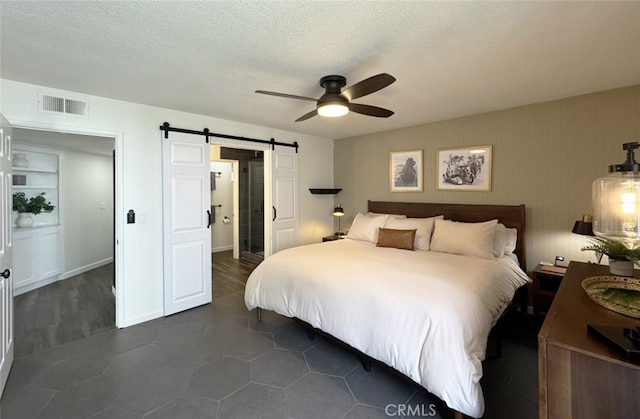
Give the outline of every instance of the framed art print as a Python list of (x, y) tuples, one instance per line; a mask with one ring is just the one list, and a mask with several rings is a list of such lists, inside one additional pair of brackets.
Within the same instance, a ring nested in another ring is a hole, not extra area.
[(390, 152), (390, 168), (389, 172), (390, 180), (390, 192), (423, 192), (423, 150), (413, 150), (411, 151), (394, 151)]
[(472, 191), (491, 191), (492, 165), (492, 145), (483, 145), (466, 147), (439, 149), (437, 153), (437, 190), (443, 190)]

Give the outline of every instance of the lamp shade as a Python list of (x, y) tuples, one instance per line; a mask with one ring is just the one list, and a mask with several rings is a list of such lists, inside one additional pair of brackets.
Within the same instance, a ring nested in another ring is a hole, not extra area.
[(344, 216), (344, 211), (342, 207), (340, 206), (338, 206), (334, 208), (333, 212), (333, 216), (335, 216), (339, 217)]
[(574, 224), (572, 231), (573, 233), (588, 236), (594, 236), (593, 230), (593, 226), (592, 222), (586, 222), (581, 220), (577, 220)]
[(627, 160), (622, 164), (609, 166), (609, 174), (594, 181), (592, 188), (592, 195), (594, 212), (593, 231), (595, 235), (625, 243), (629, 248), (636, 248), (640, 243), (639, 217), (640, 213), (640, 165), (634, 160), (634, 150), (639, 147), (637, 143), (625, 143), (622, 148), (627, 151)]

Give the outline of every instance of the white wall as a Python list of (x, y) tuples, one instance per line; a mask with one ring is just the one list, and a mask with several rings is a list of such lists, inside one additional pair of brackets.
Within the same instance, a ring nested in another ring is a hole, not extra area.
[[(63, 96), (66, 92), (8, 80), (0, 80), (0, 110), (13, 126), (28, 128), (97, 133), (116, 137), (116, 145), (121, 142), (117, 174), (120, 187), (116, 211), (119, 247), (117, 256), (122, 255), (117, 262), (117, 274), (124, 283), (118, 290), (117, 323), (121, 328), (161, 316), (163, 311), (162, 216), (162, 179), (161, 132), (158, 127), (167, 120), (172, 126), (200, 130), (206, 127), (212, 131), (232, 135), (268, 139), (272, 137), (281, 142), (299, 142), (300, 231), (299, 242), (303, 244), (321, 241), (322, 236), (333, 232), (331, 212), (334, 200), (318, 200), (308, 192), (308, 187), (333, 186), (333, 144), (330, 140), (241, 123), (94, 96), (84, 96), (89, 103), (89, 118), (40, 113), (36, 110), (38, 89)], [(124, 224), (122, 220), (127, 209), (134, 209), (136, 213), (145, 215), (146, 223)]]
[[(111, 261), (113, 257), (113, 213), (114, 209), (112, 169), (112, 157), (69, 150), (64, 150), (63, 166), (60, 171), (64, 179), (61, 200), (63, 215), (61, 222), (65, 231), (65, 272), (64, 277), (69, 277), (102, 265)], [(104, 202), (104, 209), (100, 206)]]
[(212, 252), (224, 251), (233, 249), (233, 223), (224, 224), (223, 220), (226, 215), (232, 222), (234, 217), (233, 210), (233, 190), (232, 173), (233, 163), (229, 162), (211, 162), (211, 171), (222, 173), (216, 177), (216, 189), (211, 191), (211, 201), (212, 205), (219, 204), (223, 207), (213, 209), (216, 215), (215, 222), (211, 225), (212, 247)]

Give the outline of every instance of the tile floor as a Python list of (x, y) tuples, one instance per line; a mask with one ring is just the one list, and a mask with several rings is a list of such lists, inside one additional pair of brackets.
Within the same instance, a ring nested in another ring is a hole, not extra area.
[[(303, 419), (326, 418), (368, 418), (403, 417), (395, 406), (413, 406), (414, 417), (449, 418), (449, 413), (440, 401), (406, 379), (377, 364), (367, 374), (355, 355), (321, 337), (309, 341), (305, 330), (295, 322), (266, 311), (261, 322), (256, 321), (254, 312), (249, 313), (244, 306), (242, 291), (214, 299), (212, 304), (124, 329), (109, 331), (16, 359), (0, 404), (0, 417), (4, 419), (23, 418), (186, 418), (190, 419), (205, 418), (290, 418)], [(486, 418), (537, 418), (537, 359), (530, 335), (504, 341), (502, 357), (498, 360), (486, 362), (483, 383), (486, 401)], [(517, 320), (513, 330), (523, 332)]]

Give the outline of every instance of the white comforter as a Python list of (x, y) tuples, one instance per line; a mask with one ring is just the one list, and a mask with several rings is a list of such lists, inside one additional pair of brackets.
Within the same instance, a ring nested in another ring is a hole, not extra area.
[(350, 239), (290, 248), (269, 257), (254, 270), (246, 284), (245, 301), (249, 310), (258, 307), (271, 310), (288, 317), (296, 317), (326, 332), (368, 355), (387, 364), (409, 377), (446, 402), (449, 407), (472, 417), (481, 417), (484, 412), (484, 401), (480, 384), (488, 334), (492, 326), (514, 295), (516, 289), (530, 280), (515, 261), (507, 257), (491, 260), (427, 251), (411, 251), (377, 247), (372, 243)]

